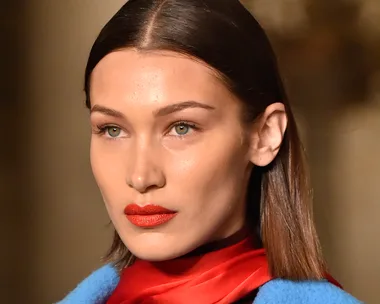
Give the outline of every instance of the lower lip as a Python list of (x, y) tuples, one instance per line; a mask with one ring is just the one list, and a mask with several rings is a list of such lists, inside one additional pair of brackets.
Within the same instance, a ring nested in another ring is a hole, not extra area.
[(168, 222), (176, 216), (176, 213), (169, 213), (167, 214), (162, 214), (142, 215), (126, 215), (128, 220), (134, 225), (140, 227), (145, 228), (149, 228), (158, 226)]

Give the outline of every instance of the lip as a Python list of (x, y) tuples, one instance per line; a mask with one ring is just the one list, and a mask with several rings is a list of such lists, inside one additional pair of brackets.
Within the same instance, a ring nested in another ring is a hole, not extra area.
[(124, 210), (127, 218), (132, 224), (139, 227), (146, 228), (155, 227), (166, 223), (176, 216), (177, 212), (172, 210), (167, 209), (161, 206), (150, 204), (142, 207), (135, 204), (128, 204)]

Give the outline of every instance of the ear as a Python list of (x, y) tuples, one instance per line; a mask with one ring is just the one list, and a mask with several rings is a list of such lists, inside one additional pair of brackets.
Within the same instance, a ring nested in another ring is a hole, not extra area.
[(265, 166), (271, 163), (279, 152), (287, 126), (287, 118), (284, 104), (280, 103), (274, 103), (267, 107), (263, 114), (255, 122), (250, 135), (250, 161), (257, 166)]

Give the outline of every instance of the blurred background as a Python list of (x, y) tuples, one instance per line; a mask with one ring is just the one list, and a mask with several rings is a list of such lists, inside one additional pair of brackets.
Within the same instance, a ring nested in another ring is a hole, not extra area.
[[(108, 223), (107, 215), (91, 173), (88, 153), (90, 129), (82, 91), (84, 68), (90, 48), (100, 29), (125, 1), (121, 0), (68, 0), (62, 1), (40, 0), (14, 0), (0, 3), (0, 96), (1, 106), (0, 193), (2, 208), (0, 219), (1, 251), (0, 293), (2, 303), (52, 303), (60, 299), (82, 279), (100, 265), (100, 259), (110, 244), (112, 230)], [(243, 2), (251, 10), (269, 34), (277, 53), (283, 77), (296, 112), (309, 159), (314, 189), (316, 221), (326, 257), (332, 273), (350, 293), (367, 303), (380, 303), (380, 20), (380, 0), (247, 0)]]

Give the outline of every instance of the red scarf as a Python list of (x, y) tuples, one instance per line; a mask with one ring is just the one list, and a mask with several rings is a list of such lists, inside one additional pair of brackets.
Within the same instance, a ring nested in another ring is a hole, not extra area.
[(252, 239), (247, 238), (231, 246), (201, 255), (190, 255), (168, 261), (158, 262), (150, 262), (137, 259), (134, 264), (122, 271), (119, 284), (106, 304), (134, 304), (171, 303), (182, 304), (190, 302), (200, 304), (221, 303), (232, 303), (242, 298), (272, 279), (268, 271), (268, 266), (264, 249), (254, 249)]

